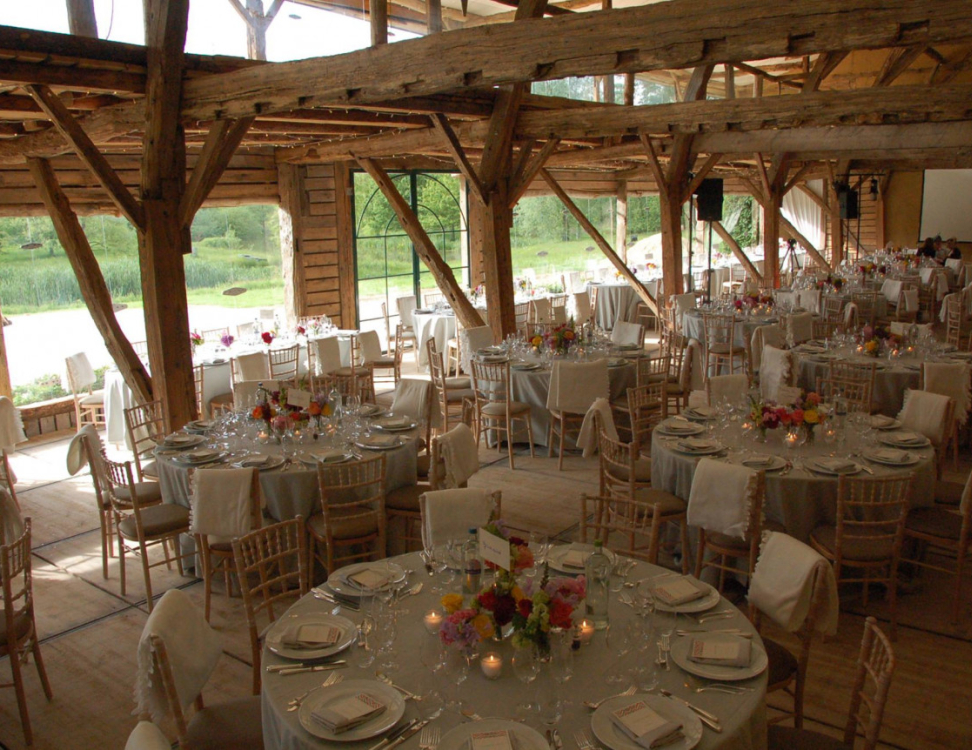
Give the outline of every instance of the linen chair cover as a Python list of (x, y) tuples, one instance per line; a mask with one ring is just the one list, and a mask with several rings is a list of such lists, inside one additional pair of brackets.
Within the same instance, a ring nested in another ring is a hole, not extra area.
[(559, 361), (555, 362), (551, 375), (546, 407), (548, 410), (580, 415), (586, 414), (596, 398), (609, 398), (610, 386), (607, 360), (603, 359), (588, 363), (578, 363)]
[(340, 344), (336, 335), (312, 340), (308, 344), (314, 348), (315, 376), (328, 375), (342, 368)]
[(754, 373), (760, 371), (763, 350), (767, 346), (773, 346), (779, 349), (783, 348), (786, 344), (786, 338), (783, 329), (776, 325), (758, 326), (753, 332), (751, 339), (751, 368)]
[(551, 309), (552, 313), (551, 317), (552, 323), (559, 325), (567, 322), (566, 306), (553, 306)]
[(254, 380), (241, 381), (233, 384), (233, 393), (234, 403), (238, 406), (246, 406), (252, 403), (256, 399), (257, 392), (261, 385), (269, 392), (277, 391), (280, 388), (279, 381), (268, 379), (253, 381)]
[(588, 458), (593, 456), (597, 451), (598, 447), (597, 422), (595, 415), (599, 415), (601, 424), (606, 435), (612, 440), (617, 441), (619, 437), (614, 421), (610, 402), (604, 398), (597, 398), (585, 414), (576, 444), (583, 449), (583, 457)]
[(844, 326), (845, 330), (853, 330), (858, 327), (859, 313), (857, 305), (853, 302), (849, 302), (845, 306), (843, 313)]
[(903, 406), (897, 417), (905, 428), (918, 432), (928, 438), (935, 447), (941, 445), (949, 434), (950, 426), (945, 424), (951, 398), (947, 396), (920, 390), (908, 389), (905, 394)]
[(632, 345), (643, 345), (644, 337), (644, 328), (639, 324), (619, 320), (616, 323), (611, 335), (611, 342), (619, 346)]
[(257, 381), (269, 379), (270, 375), (267, 357), (262, 351), (253, 353), (240, 355), (235, 358), (240, 381)]
[(749, 524), (750, 516), (749, 510), (758, 488), (758, 473), (740, 465), (728, 464), (709, 458), (702, 458), (699, 463), (693, 476), (687, 512), (687, 521), (690, 525), (745, 540)]
[(957, 422), (963, 426), (966, 422), (968, 417), (970, 401), (970, 366), (966, 363), (938, 363), (925, 361), (923, 365), (923, 378), (924, 390), (952, 398), (955, 402), (955, 408), (954, 415)]
[(79, 352), (66, 358), (67, 379), (72, 390), (79, 390), (86, 389), (94, 384), (96, 380), (95, 373), (85, 353)]
[(529, 323), (547, 323), (552, 322), (552, 308), (550, 298), (543, 298), (530, 301)]
[(360, 346), (363, 360), (366, 363), (376, 362), (384, 358), (382, 353), (380, 339), (376, 331), (363, 331), (356, 337)]
[(11, 400), (5, 396), (0, 396), (0, 449), (10, 451), (18, 444), (27, 440), (24, 430), (20, 413)]
[(778, 392), (781, 386), (789, 385), (791, 378), (791, 353), (773, 346), (764, 347), (762, 369), (760, 375), (760, 393), (764, 400), (778, 402)]
[(471, 372), (470, 357), (479, 350), (492, 345), (493, 343), (493, 335), (492, 328), (488, 326), (479, 326), (467, 329), (462, 329), (459, 334), (461, 343), (461, 361), (460, 365), (462, 370), (467, 373)]
[(225, 542), (248, 533), (252, 530), (251, 491), (256, 470), (251, 468), (239, 469), (200, 469), (195, 470), (192, 479), (193, 494), (191, 498), (190, 533), (208, 536), (211, 543)]
[(788, 316), (786, 322), (786, 337), (788, 345), (791, 347), (795, 346), (805, 341), (812, 339), (813, 314), (808, 312), (806, 313), (799, 313)]
[(589, 320), (591, 316), (591, 307), (590, 294), (587, 290), (573, 293), (574, 313), (574, 319), (579, 323)]
[(684, 293), (686, 294), (675, 295), (672, 297), (675, 310), (675, 323), (678, 330), (682, 330), (682, 320), (683, 316), (688, 310), (697, 308), (697, 296), (693, 293)]
[(168, 702), (160, 674), (156, 671), (153, 661), (152, 635), (164, 642), (173, 675), (179, 705), (186, 710), (203, 688), (214, 670), (222, 653), (222, 645), (219, 636), (206, 622), (202, 613), (181, 589), (170, 589), (161, 598), (146, 621), (138, 644), (135, 695), (138, 714), (149, 715), (155, 724), (163, 721), (167, 713)]
[(732, 404), (737, 404), (748, 395), (749, 383), (747, 375), (723, 375), (710, 377), (706, 385), (708, 396), (709, 406), (716, 406), (724, 400)]
[(436, 429), (441, 425), (442, 417), (439, 401), (435, 396), (431, 381), (414, 378), (403, 378), (397, 385), (393, 395), (391, 409), (393, 413), (408, 416), (418, 421), (429, 418), (429, 429)]
[(964, 270), (964, 266), (962, 258), (952, 259), (954, 258), (949, 258), (945, 260), (945, 267), (950, 268), (958, 275)]
[(424, 544), (434, 546), (456, 539), (466, 539), (470, 528), (479, 528), (489, 523), (493, 514), (495, 506), (494, 495), (486, 490), (475, 488), (461, 488), (426, 492), (420, 498), (420, 508), (422, 519), (422, 536)]
[(132, 731), (129, 736), (125, 746), (124, 750), (171, 750), (171, 743), (156, 725), (149, 721), (140, 721)]
[(816, 314), (820, 312), (822, 294), (820, 290), (811, 289), (800, 290), (797, 295), (798, 306), (809, 312)]
[(416, 298), (413, 294), (407, 296), (396, 298), (396, 304), (402, 324), (410, 329), (414, 329), (414, 319), (413, 314), (417, 306)]
[(439, 453), (444, 464), (444, 473), (443, 486), (448, 489), (462, 487), (479, 469), (478, 449), (474, 432), (466, 425), (461, 423), (438, 437)]
[(688, 392), (703, 389), (705, 382), (705, 372), (702, 359), (703, 355), (703, 347), (697, 339), (691, 338), (688, 342), (682, 363), (679, 380), (684, 392)]
[(900, 294), (902, 283), (900, 280), (886, 279), (882, 285), (881, 292), (889, 303), (896, 304)]
[(0, 487), (0, 545), (6, 545), (11, 544), (22, 536), (25, 529), (24, 520), (20, 510), (7, 491)]
[(918, 312), (919, 308), (919, 293), (917, 289), (908, 289), (901, 292), (898, 313), (905, 313)]
[(813, 628), (817, 633), (832, 636), (837, 632), (839, 609), (838, 591), (832, 565), (823, 556), (806, 544), (782, 532), (764, 531), (760, 553), (749, 589), (749, 602), (788, 632), (798, 632), (811, 610), (816, 590), (821, 587), (824, 595), (818, 603)]

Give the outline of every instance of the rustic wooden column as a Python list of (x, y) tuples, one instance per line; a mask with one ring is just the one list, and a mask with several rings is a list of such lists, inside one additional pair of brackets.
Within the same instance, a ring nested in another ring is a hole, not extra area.
[(487, 300), (487, 324), (492, 328), (494, 341), (498, 343), (507, 335), (516, 332), (516, 322), (514, 298), (513, 271), (510, 239), (513, 221), (512, 209), (508, 205), (505, 185), (499, 184), (490, 194), (490, 200), (483, 210), (483, 269)]
[(427, 34), (432, 34), (439, 33), (443, 30), (442, 15), (442, 9), (441, 0), (427, 0), (426, 5), (426, 26)]
[(628, 207), (627, 184), (627, 180), (619, 180), (617, 188), (615, 246), (617, 252), (626, 264), (628, 262), (627, 245), (628, 223)]
[(70, 34), (94, 38), (98, 38), (97, 25), (94, 4), (94, 0), (67, 0), (67, 8)]
[(264, 14), (263, 0), (245, 0), (245, 7), (237, 0), (229, 0), (231, 5), (241, 17), (246, 25), (247, 57), (254, 60), (266, 60), (266, 35), (267, 31), (283, 4), (284, 0), (274, 0), (270, 9)]
[(141, 190), (146, 228), (140, 238), (140, 260), (144, 309), (149, 355), (153, 370), (154, 397), (162, 400), (166, 428), (174, 431), (197, 416), (189, 330), (185, 273), (183, 255), (191, 252), (191, 235), (180, 219), (180, 205), (186, 184), (185, 136), (180, 121), (171, 115), (180, 109), (189, 0), (145, 0), (147, 68), (146, 83), (146, 125), (142, 166)]
[(371, 36), (371, 45), (376, 46), (383, 45), (388, 43), (388, 0), (370, 0), (369, 7), (370, 26)]
[(779, 253), (780, 225), (779, 221), (782, 196), (778, 190), (771, 190), (767, 197), (767, 201), (764, 206), (763, 219), (764, 278), (768, 285), (774, 288), (778, 288), (780, 284)]

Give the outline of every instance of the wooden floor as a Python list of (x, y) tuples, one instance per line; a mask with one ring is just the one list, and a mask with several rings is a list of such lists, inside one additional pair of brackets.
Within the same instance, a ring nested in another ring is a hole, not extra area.
[[(113, 561), (108, 580), (102, 579), (97, 521), (89, 475), (69, 477), (65, 468), (66, 437), (26, 445), (12, 457), (23, 511), (33, 519), (35, 591), (42, 647), (55, 698), (47, 703), (34, 670), (25, 673), (36, 748), (121, 748), (136, 719), (132, 716), (136, 645), (147, 615), (139, 568), (130, 566), (127, 597), (120, 596), (117, 563)], [(895, 647), (898, 663), (884, 724), (882, 747), (922, 750), (972, 748), (972, 584), (966, 584), (961, 626), (950, 627), (947, 614), (951, 596), (948, 579), (925, 575), (919, 592), (900, 597), (899, 635)], [(574, 538), (579, 520), (579, 498), (583, 491), (597, 491), (596, 461), (570, 454), (561, 473), (543, 448), (534, 459), (524, 447), (518, 451), (515, 473), (510, 471), (505, 454), (481, 450), (482, 470), (469, 484), (503, 491), (504, 517), (516, 528), (541, 530), (564, 541)], [(852, 591), (842, 611), (838, 636), (813, 648), (806, 701), (809, 726), (838, 735), (843, 725), (863, 618)], [(249, 647), (239, 598), (228, 599), (221, 591), (214, 596), (212, 623), (223, 637), (225, 654), (205, 694), (209, 702), (247, 695), (250, 685)], [(13, 690), (0, 690), (0, 742), (13, 749), (24, 746)], [(178, 586), (201, 604), (202, 582), (165, 571), (164, 567), (152, 571), (156, 595)], [(869, 613), (884, 618), (884, 602), (872, 602)], [(0, 682), (8, 678), (7, 659), (0, 659)], [(948, 472), (945, 478), (960, 481), (963, 474)], [(972, 461), (964, 455), (961, 467), (967, 472)], [(786, 636), (768, 629), (776, 637), (786, 641)]]

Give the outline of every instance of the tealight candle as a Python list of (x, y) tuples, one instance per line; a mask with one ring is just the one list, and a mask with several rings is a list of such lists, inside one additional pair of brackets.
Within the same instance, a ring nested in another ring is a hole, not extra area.
[(588, 619), (582, 619), (578, 625), (579, 629), (581, 643), (586, 644), (590, 642), (595, 632), (595, 625), (593, 621)]
[(481, 669), (484, 675), (489, 679), (497, 679), (502, 675), (503, 660), (501, 656), (493, 652), (484, 655), (480, 662)]
[(796, 446), (800, 438), (799, 434), (795, 431), (790, 431), (785, 435), (784, 440), (788, 447), (792, 447)]
[(443, 619), (442, 614), (435, 610), (429, 610), (424, 616), (423, 621), (428, 632), (432, 634), (438, 633)]
[(261, 431), (258, 436), (258, 440), (265, 441), (269, 439), (269, 434), (265, 431)]

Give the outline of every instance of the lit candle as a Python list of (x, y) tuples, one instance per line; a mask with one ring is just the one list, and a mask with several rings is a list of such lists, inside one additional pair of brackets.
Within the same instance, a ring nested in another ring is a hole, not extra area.
[(791, 447), (796, 445), (799, 440), (799, 434), (795, 431), (791, 431), (786, 434), (784, 439), (787, 445)]
[(494, 652), (490, 652), (483, 656), (480, 663), (483, 674), (489, 679), (496, 679), (501, 676), (503, 664), (503, 658)]
[(435, 634), (439, 632), (442, 620), (442, 614), (435, 610), (429, 610), (424, 616), (424, 624), (429, 633)]
[(268, 440), (269, 436), (267, 432), (265, 431), (261, 431), (258, 436), (258, 440), (264, 441)]
[(580, 640), (582, 644), (586, 644), (590, 642), (595, 632), (595, 625), (593, 621), (588, 619), (584, 619), (580, 621), (579, 626)]

